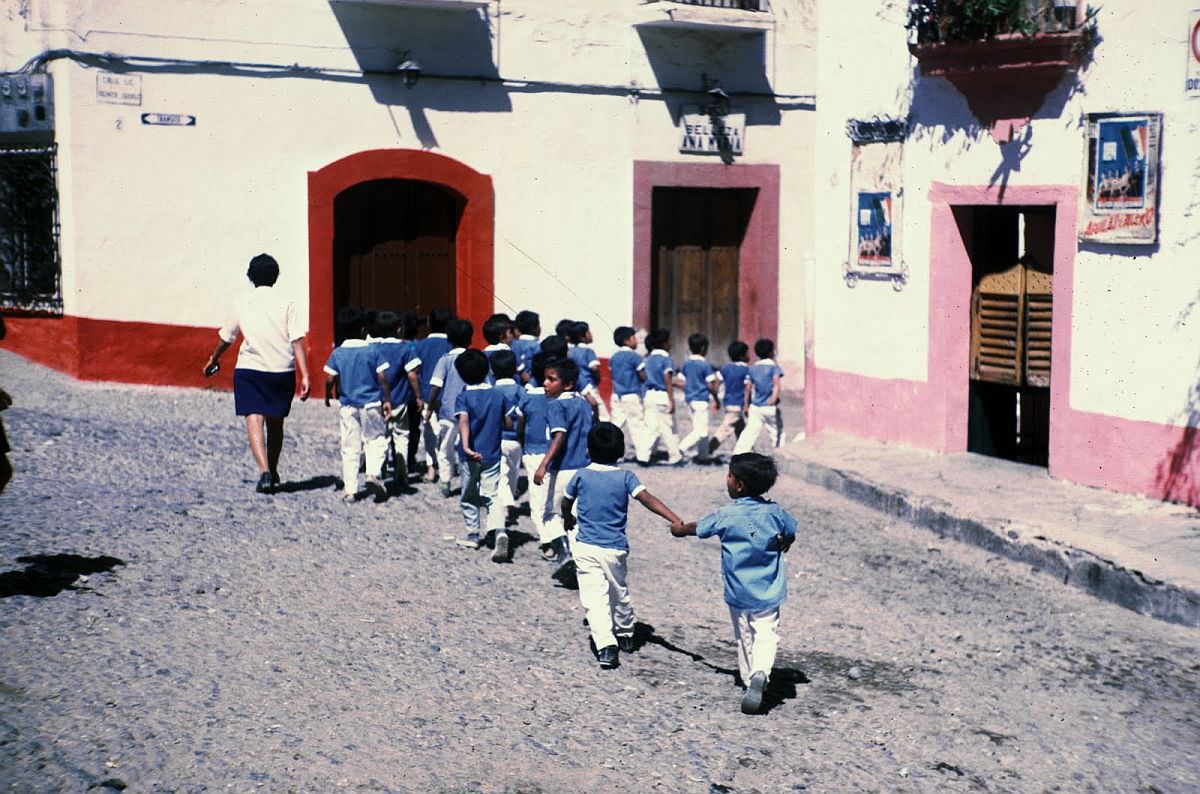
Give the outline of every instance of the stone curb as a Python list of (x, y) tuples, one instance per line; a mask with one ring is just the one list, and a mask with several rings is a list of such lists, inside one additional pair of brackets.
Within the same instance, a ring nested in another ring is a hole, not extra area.
[(828, 489), (854, 501), (934, 532), (941, 536), (978, 546), (996, 554), (1029, 564), (1036, 570), (1055, 576), (1065, 583), (1131, 610), (1158, 619), (1191, 627), (1200, 627), (1200, 592), (1155, 579), (1087, 551), (1064, 544), (1040, 534), (1037, 528), (1002, 519), (979, 519), (960, 514), (952, 505), (935, 497), (919, 496), (894, 487), (878, 484), (855, 472), (844, 471), (782, 452), (776, 457), (782, 472)]

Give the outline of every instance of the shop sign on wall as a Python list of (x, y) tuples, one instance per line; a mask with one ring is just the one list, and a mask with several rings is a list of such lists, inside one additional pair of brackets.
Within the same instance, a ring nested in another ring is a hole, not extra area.
[(1185, 90), (1189, 96), (1200, 96), (1200, 9), (1190, 11), (1187, 41), (1187, 67)]
[(138, 106), (142, 105), (142, 75), (124, 74), (117, 74), (101, 71), (96, 74), (96, 97), (98, 101), (106, 103)]
[(891, 280), (895, 289), (902, 289), (906, 282), (907, 270), (901, 258), (897, 236), (901, 228), (900, 214), (902, 191), (901, 185), (903, 142), (892, 141), (854, 144), (851, 151), (851, 208), (853, 215), (849, 255), (843, 272), (847, 286), (854, 287), (860, 278)]
[(745, 113), (729, 113), (723, 116), (714, 116), (696, 110), (681, 114), (680, 125), (681, 137), (679, 151), (686, 154), (740, 155), (744, 154), (745, 128)]
[(1085, 209), (1081, 216), (1080, 241), (1087, 242), (1133, 244), (1154, 244), (1157, 239), (1157, 195), (1162, 116), (1158, 114), (1117, 115), (1112, 114), (1089, 114), (1087, 126)]

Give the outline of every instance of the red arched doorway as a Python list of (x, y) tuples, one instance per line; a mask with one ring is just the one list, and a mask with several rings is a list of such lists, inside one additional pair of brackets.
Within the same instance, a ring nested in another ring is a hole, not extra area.
[[(457, 314), (479, 325), (494, 309), (494, 196), (491, 178), (449, 158), (428, 152), (396, 149), (355, 153), (309, 174), (309, 231), (310, 243), (309, 348), (313, 372), (318, 371), (334, 345), (334, 314), (337, 306), (369, 300), (382, 304), (395, 298), (398, 305), (377, 305), (376, 308), (417, 308), (404, 301), (434, 301), (445, 295), (453, 295), (452, 305)], [(413, 292), (398, 288), (394, 278), (376, 287), (363, 282), (389, 258), (419, 256), (424, 246), (436, 260), (430, 278)], [(397, 203), (395, 213), (371, 214), (366, 208), (381, 201)], [(428, 217), (415, 216), (412, 224), (396, 217), (410, 212), (404, 206), (422, 206)], [(421, 230), (437, 232), (423, 237), (442, 236), (443, 244), (418, 242)], [(447, 251), (445, 241), (453, 237), (452, 251)], [(335, 248), (335, 232), (340, 240)]]

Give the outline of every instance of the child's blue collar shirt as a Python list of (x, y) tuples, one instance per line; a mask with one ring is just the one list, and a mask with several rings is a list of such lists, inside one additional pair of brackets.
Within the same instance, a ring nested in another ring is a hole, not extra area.
[(787, 598), (787, 579), (786, 566), (776, 538), (781, 535), (794, 539), (796, 532), (796, 520), (774, 501), (760, 497), (741, 497), (724, 507), (704, 517), (697, 525), (697, 538), (719, 537), (721, 544), (725, 602), (734, 608), (757, 611), (772, 608), (781, 604)]

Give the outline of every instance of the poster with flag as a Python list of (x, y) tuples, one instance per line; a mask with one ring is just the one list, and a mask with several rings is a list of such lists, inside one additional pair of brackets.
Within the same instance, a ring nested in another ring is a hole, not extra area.
[(902, 289), (907, 280), (907, 268), (903, 259), (902, 235), (903, 231), (903, 142), (899, 140), (853, 143), (851, 150), (849, 249), (843, 268), (843, 276), (848, 287), (854, 287), (861, 280), (891, 281), (894, 289)]
[(892, 196), (890, 192), (858, 192), (858, 254), (857, 261), (859, 265), (892, 266)]
[(1087, 127), (1086, 210), (1081, 216), (1080, 240), (1087, 242), (1133, 244), (1153, 244), (1157, 238), (1157, 187), (1161, 133), (1161, 114), (1118, 115), (1098, 114), (1089, 116)]

